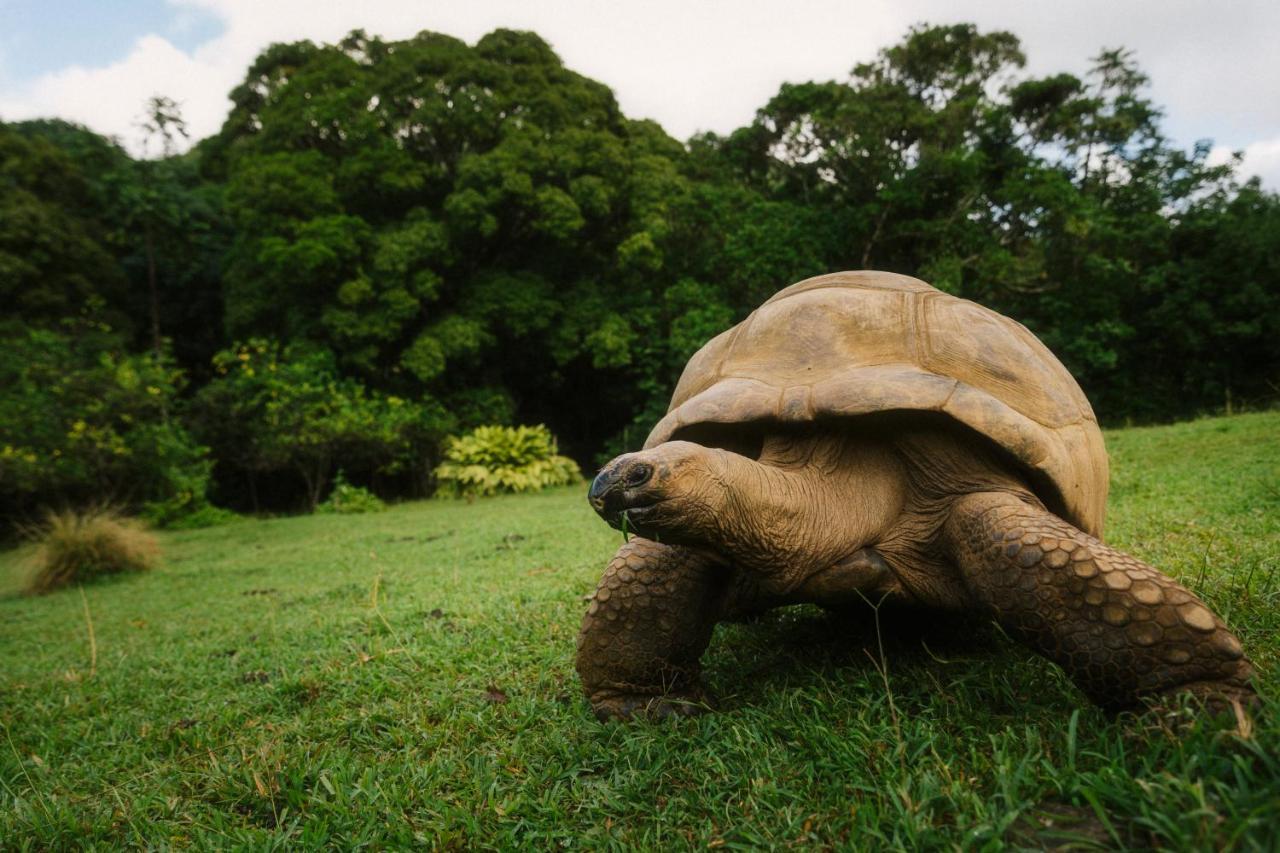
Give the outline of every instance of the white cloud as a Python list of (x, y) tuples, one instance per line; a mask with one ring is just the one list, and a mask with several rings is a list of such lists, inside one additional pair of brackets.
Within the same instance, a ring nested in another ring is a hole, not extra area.
[(175, 5), (203, 9), (223, 19), (225, 32), (188, 55), (157, 35), (141, 37), (125, 59), (102, 68), (72, 67), (44, 76), (0, 98), (0, 116), (8, 120), (53, 115), (81, 122), (138, 150), (135, 123), (146, 99), (159, 92), (180, 101), (190, 129), (196, 138), (216, 132), (230, 106), (226, 96), (256, 55), (271, 42), (296, 40), (335, 41), (356, 27), (387, 38), (405, 38), (426, 28), (472, 41), (498, 27), (535, 30), (550, 42), (569, 67), (611, 85), (628, 115), (655, 118), (680, 139), (705, 128), (724, 132), (747, 122), (784, 80), (837, 77), (899, 35), (902, 27), (878, 0), (856, 9), (843, 0), (812, 0), (805, 13), (815, 26), (799, 27), (789, 8), (770, 2), (656, 0), (627, 8), (580, 0), (551, 3), (496, 1), (463, 4), (406, 0), (372, 0), (360, 4), (320, 3), (309, 0), (171, 0)]
[(182, 103), (193, 135), (199, 137), (216, 131), (226, 113), (225, 88), (217, 68), (181, 51), (160, 36), (148, 35), (138, 40), (127, 57), (108, 66), (91, 69), (73, 66), (39, 78), (15, 99), (0, 100), (0, 116), (11, 119), (51, 115), (76, 121), (100, 132), (117, 137), (132, 150), (141, 152), (141, 135), (135, 125), (141, 117), (146, 99), (161, 93)]
[(904, 0), (918, 19), (941, 21), (971, 20), (985, 28), (1010, 30), (1022, 39), (1032, 72), (1083, 71), (1100, 49), (1124, 47), (1134, 51), (1139, 65), (1151, 78), (1153, 100), (1167, 108), (1167, 130), (1187, 145), (1199, 138), (1212, 137), (1226, 144), (1242, 146), (1255, 139), (1280, 135), (1280, 53), (1274, 49), (1275, 35), (1280, 29), (1280, 5), (1271, 0), (1134, 0), (1056, 0), (1052, 3), (1030, 3), (1025, 0), (985, 0), (979, 3), (957, 3), (944, 0)]
[(155, 34), (138, 39), (125, 59), (102, 68), (67, 68), (19, 86), (11, 79), (0, 99), (0, 117), (10, 120), (41, 115), (59, 115), (119, 137), (137, 151), (136, 121), (147, 98), (159, 92), (180, 101), (193, 136), (215, 133), (229, 109), (228, 95), (256, 54), (273, 41), (335, 41), (356, 27), (395, 40), (427, 28), (471, 41), (499, 26), (535, 30), (550, 42), (569, 67), (612, 86), (627, 115), (655, 118), (679, 139), (706, 128), (724, 133), (747, 122), (784, 81), (842, 78), (853, 65), (896, 41), (913, 22), (973, 20), (983, 27), (1010, 29), (1022, 38), (1034, 72), (1083, 71), (1099, 48), (1124, 45), (1136, 49), (1139, 63), (1153, 77), (1153, 98), (1168, 108), (1167, 128), (1184, 144), (1212, 136), (1223, 145), (1250, 149), (1247, 164), (1262, 171), (1269, 186), (1278, 186), (1273, 140), (1280, 138), (1280, 55), (1269, 43), (1280, 26), (1280, 3), (1239, 0), (1227, 15), (1219, 2), (1172, 0), (1118, 3), (1113, 0), (1060, 0), (1051, 5), (1012, 0), (961, 3), (954, 0), (719, 0), (658, 0), (626, 4), (579, 0), (367, 0), (358, 4), (306, 0), (168, 0), (182, 9), (209, 12), (224, 21), (223, 34), (187, 53)]
[(1241, 149), (1234, 150), (1225, 146), (1216, 146), (1210, 151), (1209, 161), (1212, 165), (1228, 162), (1237, 151), (1243, 154), (1243, 162), (1237, 173), (1243, 178), (1257, 176), (1261, 178), (1264, 186), (1274, 189), (1280, 186), (1280, 137), (1258, 141), (1250, 144)]

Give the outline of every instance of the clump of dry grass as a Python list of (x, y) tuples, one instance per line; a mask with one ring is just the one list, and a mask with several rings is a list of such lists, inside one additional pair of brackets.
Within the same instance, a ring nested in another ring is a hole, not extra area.
[(76, 583), (90, 582), (106, 575), (125, 572), (149, 570), (156, 565), (159, 554), (157, 539), (136, 521), (123, 516), (113, 510), (100, 508), (81, 512), (64, 511), (48, 513), (43, 521), (29, 532), (36, 543), (34, 555), (35, 570), (28, 587), (32, 594), (40, 594)]

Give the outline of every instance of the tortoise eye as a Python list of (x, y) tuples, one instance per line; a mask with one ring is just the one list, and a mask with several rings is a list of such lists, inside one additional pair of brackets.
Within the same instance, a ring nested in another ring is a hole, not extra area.
[(635, 487), (641, 485), (649, 480), (652, 474), (653, 470), (651, 466), (645, 463), (638, 463), (630, 468), (627, 472), (624, 478), (625, 485), (629, 487)]

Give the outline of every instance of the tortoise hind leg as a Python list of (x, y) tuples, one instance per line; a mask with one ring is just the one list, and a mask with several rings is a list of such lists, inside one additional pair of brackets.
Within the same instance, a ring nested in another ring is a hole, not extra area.
[(699, 658), (708, 645), (723, 604), (726, 587), (724, 567), (690, 549), (634, 537), (616, 552), (594, 593), (578, 637), (576, 668), (593, 709), (601, 720), (639, 716), (661, 717), (690, 715), (705, 710), (709, 698), (701, 686)]
[(1007, 631), (1064, 668), (1077, 685), (1098, 705), (1115, 709), (1136, 706), (1141, 697), (1190, 691), (1215, 709), (1227, 708), (1233, 700), (1249, 704), (1257, 699), (1250, 682), (1251, 668), (1237, 639), (1201, 601), (1175, 581), (1133, 557), (1112, 548), (1046, 511), (1005, 492), (967, 494), (955, 502), (943, 531), (943, 542), (976, 601), (990, 609)]

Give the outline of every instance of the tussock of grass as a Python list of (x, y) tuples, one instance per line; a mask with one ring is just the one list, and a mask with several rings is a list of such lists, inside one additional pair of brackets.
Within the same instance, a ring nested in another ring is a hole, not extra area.
[(31, 531), (31, 536), (38, 543), (32, 559), (36, 565), (27, 589), (33, 594), (41, 594), (70, 585), (91, 582), (107, 575), (151, 570), (157, 562), (159, 550), (156, 538), (133, 520), (128, 519), (109, 509), (95, 509), (82, 512), (65, 511), (48, 513), (43, 521)]
[(1143, 849), (1280, 850), (1280, 492), (1275, 485), (1280, 412), (1114, 432), (1108, 435), (1114, 475), (1106, 539), (1193, 587), (1239, 632), (1266, 701), (1247, 736), (1210, 725), (1177, 735), (1152, 718), (1110, 717), (1088, 704), (1058, 669), (975, 617), (900, 612), (849, 611), (785, 608), (748, 625), (720, 625), (704, 662), (717, 713), (670, 724), (607, 726), (592, 718), (573, 670), (574, 640), (588, 594), (621, 538), (592, 515), (581, 487), (460, 502), (405, 503), (374, 514), (247, 520), (204, 530), (161, 533), (167, 570), (130, 581), (83, 588), (87, 598), (11, 596), (16, 559), (0, 558), (0, 849), (114, 848), (632, 850), (825, 848), (863, 850)]

